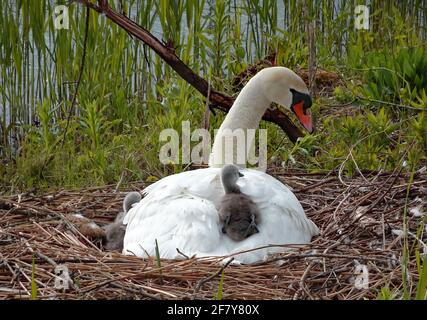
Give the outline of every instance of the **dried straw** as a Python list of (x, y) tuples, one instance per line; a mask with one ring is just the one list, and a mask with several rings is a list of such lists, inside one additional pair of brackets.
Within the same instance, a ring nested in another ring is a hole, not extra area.
[[(347, 181), (342, 177), (331, 173), (327, 175), (299, 173), (286, 174), (278, 171), (271, 173), (292, 187), (308, 215), (323, 232), (309, 245), (282, 246), (293, 249), (271, 257), (269, 261), (252, 265), (220, 265), (220, 259), (214, 257), (201, 259), (183, 256), (183, 260), (161, 260), (161, 268), (157, 267), (155, 258), (145, 259), (104, 251), (101, 244), (85, 237), (67, 218), (71, 214), (79, 213), (100, 225), (104, 225), (112, 221), (120, 210), (124, 193), (117, 192), (113, 186), (75, 191), (64, 190), (36, 197), (30, 194), (0, 198), (0, 299), (29, 299), (31, 294), (31, 275), (33, 256), (35, 260), (37, 293), (38, 299), (211, 299), (216, 294), (222, 268), (224, 272), (223, 298), (231, 299), (375, 299), (382, 288), (388, 286), (392, 291), (403, 289), (401, 261), (404, 239), (408, 239), (410, 257), (408, 265), (408, 286), (413, 295), (418, 279), (415, 251), (423, 251), (422, 242), (426, 243), (426, 239), (422, 217), (412, 216), (408, 210), (425, 202), (427, 191), (427, 176), (418, 174), (409, 188), (409, 198), (406, 197), (409, 180), (408, 175), (364, 172), (362, 176)], [(68, 267), (70, 279), (68, 289), (57, 289), (55, 272), (62, 264)], [(369, 274), (368, 288), (355, 287), (356, 270), (361, 264), (367, 267)], [(402, 232), (405, 207), (407, 207), (408, 237)], [(142, 188), (142, 184), (133, 184), (128, 190)]]

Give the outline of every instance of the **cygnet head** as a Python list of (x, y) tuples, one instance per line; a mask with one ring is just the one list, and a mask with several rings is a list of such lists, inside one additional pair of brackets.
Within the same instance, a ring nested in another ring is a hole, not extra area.
[(124, 213), (126, 213), (132, 208), (133, 204), (134, 204), (140, 201), (142, 198), (141, 194), (138, 192), (131, 192), (127, 194), (123, 202), (123, 209)]
[(227, 193), (240, 193), (240, 189), (238, 185), (237, 186), (237, 181), (240, 177), (245, 176), (240, 172), (240, 168), (238, 166), (231, 164), (224, 166), (221, 171), (221, 180), (226, 194)]
[(308, 88), (302, 79), (296, 73), (289, 69), (284, 67), (269, 67), (271, 68), (266, 68), (257, 73), (254, 79), (258, 79), (264, 94), (269, 101), (274, 102), (291, 110), (296, 116), (304, 127), (311, 133), (313, 132), (313, 125), (309, 109), (312, 105), (312, 100), (309, 94)]
[(248, 212), (243, 212), (241, 211), (236, 214), (236, 213), (229, 217), (228, 221), (226, 221), (222, 229), (222, 232), (227, 234), (230, 238), (236, 241), (241, 241), (259, 232), (257, 225), (257, 220), (259, 220), (259, 214), (257, 211), (257, 215), (253, 215)]

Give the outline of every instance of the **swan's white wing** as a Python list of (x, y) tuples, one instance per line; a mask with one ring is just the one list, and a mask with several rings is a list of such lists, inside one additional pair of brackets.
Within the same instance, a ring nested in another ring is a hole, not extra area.
[(238, 182), (242, 192), (250, 197), (259, 207), (261, 214), (261, 228), (268, 228), (264, 231), (271, 241), (279, 241), (276, 243), (308, 243), (312, 236), (319, 234), (319, 229), (311, 220), (306, 217), (304, 210), (296, 197), (288, 187), (273, 177), (263, 172), (255, 170), (248, 169), (241, 171), (245, 174)]
[(219, 242), (222, 234), (217, 210), (213, 201), (207, 198), (220, 199), (223, 193), (218, 174), (219, 170), (201, 169), (204, 171), (196, 170), (173, 175), (159, 181), (145, 189), (145, 198), (132, 208), (125, 217), (124, 222), (127, 226), (124, 242), (124, 254), (134, 254), (138, 256), (155, 255), (155, 240), (157, 240), (161, 257), (172, 259), (181, 257), (176, 248), (185, 254), (191, 256), (195, 254), (199, 256), (214, 255), (226, 255), (229, 249)]
[(217, 206), (224, 193), (220, 179), (220, 168), (206, 168), (184, 172), (166, 177), (160, 180), (144, 189), (143, 193), (146, 197), (164, 198), (184, 192), (195, 195), (202, 198), (210, 200)]
[[(125, 253), (132, 253), (138, 256), (155, 256), (155, 241), (157, 240), (161, 257), (171, 259), (182, 258), (176, 249), (178, 248), (184, 254), (191, 256), (195, 254), (201, 256), (214, 254), (220, 246), (220, 238), (221, 236), (217, 211), (213, 204), (207, 200), (189, 195), (181, 195), (164, 202), (151, 202), (133, 209), (138, 216), (128, 223), (127, 229), (124, 242)], [(226, 254), (226, 252), (218, 252), (218, 255)]]

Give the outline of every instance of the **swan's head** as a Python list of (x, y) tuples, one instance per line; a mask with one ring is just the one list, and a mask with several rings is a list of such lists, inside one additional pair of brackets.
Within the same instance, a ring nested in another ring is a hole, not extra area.
[(263, 87), (264, 95), (271, 101), (281, 105), (291, 110), (297, 117), (303, 126), (311, 133), (313, 132), (313, 126), (311, 116), (309, 109), (313, 103), (307, 87), (302, 79), (296, 73), (289, 69), (284, 67), (270, 67), (260, 71), (257, 75), (261, 80), (260, 82)]
[(241, 191), (240, 190), (237, 184), (237, 180), (244, 175), (240, 172), (240, 168), (238, 166), (231, 164), (224, 166), (221, 171), (221, 179), (224, 189), (226, 193), (235, 193), (235, 192), (239, 193)]

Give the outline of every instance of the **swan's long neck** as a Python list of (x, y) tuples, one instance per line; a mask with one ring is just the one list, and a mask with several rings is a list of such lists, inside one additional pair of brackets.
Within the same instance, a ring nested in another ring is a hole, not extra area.
[[(236, 156), (237, 148), (243, 144), (238, 142), (233, 144), (233, 161), (231, 162), (226, 160), (224, 148), (226, 144), (224, 142), (227, 131), (236, 132), (236, 129), (241, 129), (244, 133), (246, 143), (246, 147), (252, 145), (254, 136), (246, 133), (248, 129), (258, 129), (261, 119), (271, 102), (265, 96), (262, 91), (260, 82), (263, 78), (255, 77), (251, 79), (241, 91), (216, 134), (209, 161), (209, 167), (222, 167), (226, 164), (232, 163), (244, 167), (246, 166), (246, 160), (242, 164)], [(245, 155), (247, 156), (249, 150), (246, 150)]]

